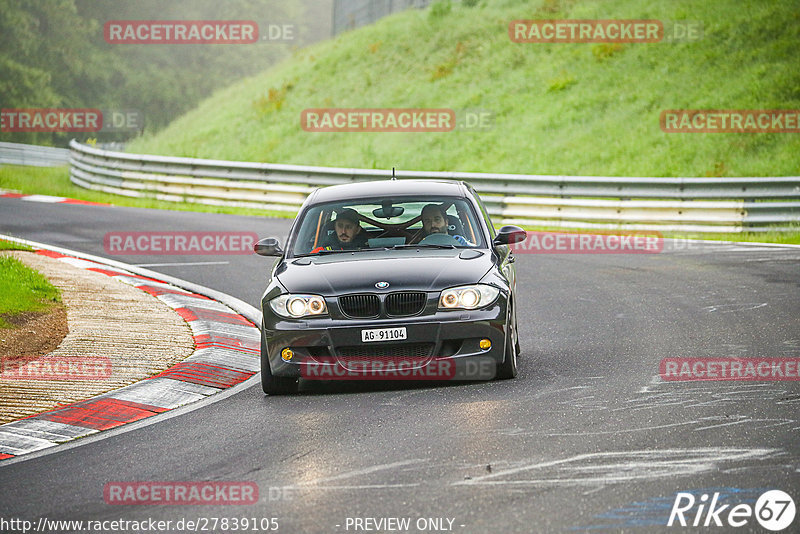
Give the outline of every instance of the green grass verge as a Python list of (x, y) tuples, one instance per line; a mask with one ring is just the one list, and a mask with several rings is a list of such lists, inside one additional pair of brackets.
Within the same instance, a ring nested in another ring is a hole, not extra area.
[(60, 291), (38, 272), (26, 266), (18, 260), (9, 256), (0, 256), (0, 328), (9, 328), (13, 326), (6, 319), (27, 312), (47, 311), (53, 304), (61, 302)]
[(38, 194), (65, 197), (120, 206), (211, 213), (222, 213), (287, 218), (294, 218), (295, 213), (247, 208), (222, 207), (183, 202), (170, 202), (147, 198), (133, 198), (85, 189), (70, 182), (68, 167), (32, 167), (9, 165), (2, 165), (0, 169), (0, 189), (12, 190), (27, 194)]
[(741, 242), (755, 242), (781, 244), (800, 244), (800, 225), (791, 225), (797, 229), (789, 231), (777, 231), (773, 230), (762, 232), (722, 233), (700, 233), (682, 234), (665, 232), (664, 237), (705, 240)]
[[(800, 109), (800, 71), (797, 67), (797, 50), (800, 44), (800, 1), (720, 0), (485, 0), (477, 3), (452, 3), (451, 8), (411, 9), (302, 50), (270, 70), (221, 90), (158, 133), (134, 141), (127, 149), (132, 152), (247, 161), (347, 167), (562, 175), (675, 177), (734, 176), (796, 176), (800, 170), (800, 135), (789, 133), (664, 133), (659, 126), (660, 112), (669, 109)], [(480, 109), (495, 113), (491, 129), (440, 133), (311, 133), (301, 129), (300, 113), (307, 108), (421, 108)], [(703, 39), (670, 43), (596, 44), (512, 43), (507, 30), (512, 19), (650, 19), (703, 22)]]
[(14, 250), (31, 251), (35, 250), (33, 248), (27, 245), (22, 244), (4, 240), (0, 240), (0, 251), (5, 250)]

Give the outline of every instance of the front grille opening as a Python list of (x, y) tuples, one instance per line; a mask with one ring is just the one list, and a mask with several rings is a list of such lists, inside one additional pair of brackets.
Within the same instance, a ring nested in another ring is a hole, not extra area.
[(432, 353), (435, 346), (433, 343), (407, 343), (409, 344), (386, 345), (372, 347), (352, 346), (341, 347), (337, 349), (336, 361), (347, 370), (355, 370), (363, 369), (365, 364), (380, 362), (386, 365), (402, 365), (404, 369), (412, 369), (424, 367), (432, 360)]
[(343, 314), (352, 318), (371, 318), (379, 316), (380, 304), (377, 295), (365, 294), (361, 295), (349, 295), (338, 297), (339, 306)]
[(426, 293), (422, 292), (396, 292), (388, 295), (385, 302), (387, 314), (391, 316), (409, 316), (416, 315), (422, 312), (425, 306), (427, 299)]
[(407, 343), (405, 344), (382, 345), (370, 346), (346, 346), (336, 349), (337, 357), (370, 359), (375, 358), (393, 358), (397, 359), (408, 358), (426, 358), (431, 356), (434, 348), (434, 343)]

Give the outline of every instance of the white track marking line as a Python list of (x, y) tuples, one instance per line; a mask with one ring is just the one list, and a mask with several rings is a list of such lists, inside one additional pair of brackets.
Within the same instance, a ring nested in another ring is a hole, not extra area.
[(20, 200), (37, 202), (50, 203), (59, 203), (69, 199), (65, 197), (61, 197), (42, 195), (27, 195), (29, 196), (20, 197)]
[(305, 485), (293, 486), (286, 486), (282, 489), (292, 489), (300, 491), (305, 490), (348, 490), (371, 489), (384, 489), (399, 488), (416, 487), (420, 486), (420, 483), (411, 483), (409, 484), (389, 484), (367, 485), (337, 486), (309, 486)]
[[(645, 464), (651, 470), (656, 467), (669, 468), (680, 465), (694, 468), (695, 473), (701, 471), (704, 465), (709, 469), (719, 462), (728, 461), (736, 461), (764, 456), (774, 453), (776, 449), (738, 449), (716, 448), (701, 448), (699, 449), (678, 449), (622, 451), (580, 454), (569, 458), (544, 462), (538, 462), (474, 478), (470, 480), (457, 482), (452, 485), (474, 485), (478, 484), (511, 485), (550, 483), (590, 483), (595, 484), (599, 482), (598, 478), (513, 480), (487, 480), (493, 478), (516, 474), (527, 471), (566, 464), (574, 464), (578, 466), (569, 470), (581, 469), (581, 462), (602, 459), (621, 458), (627, 462), (589, 466), (590, 470), (608, 469), (619, 466), (621, 471), (630, 472), (632, 466)], [(617, 482), (636, 478), (631, 475), (619, 476), (607, 476), (602, 477), (602, 482)]]
[[(424, 463), (428, 460), (422, 459), (412, 459), (385, 464), (382, 464), (368, 467), (327, 477), (318, 478), (313, 480), (301, 482), (293, 485), (283, 487), (289, 489), (317, 488), (319, 483), (335, 481), (373, 473), (404, 466)], [(394, 485), (379, 485), (373, 487), (389, 487)], [(349, 486), (341, 486), (338, 488), (346, 488)], [(403, 487), (407, 485), (399, 485), (399, 487)], [(324, 488), (330, 486), (318, 486)]]

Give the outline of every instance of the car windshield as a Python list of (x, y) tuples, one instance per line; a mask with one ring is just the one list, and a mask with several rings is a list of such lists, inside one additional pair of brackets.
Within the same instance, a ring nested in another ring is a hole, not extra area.
[(428, 248), (475, 248), (484, 247), (484, 238), (473, 209), (465, 198), (416, 197), (393, 199), (366, 199), (313, 205), (302, 214), (290, 240), (288, 256), (318, 255), (380, 249), (401, 249), (410, 246)]

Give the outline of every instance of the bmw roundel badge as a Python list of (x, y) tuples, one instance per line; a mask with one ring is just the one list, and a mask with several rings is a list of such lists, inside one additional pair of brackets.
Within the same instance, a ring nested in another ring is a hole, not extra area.
[(383, 289), (388, 288), (390, 284), (388, 282), (384, 281), (380, 281), (375, 284), (375, 287), (379, 289)]

